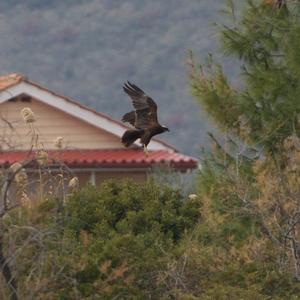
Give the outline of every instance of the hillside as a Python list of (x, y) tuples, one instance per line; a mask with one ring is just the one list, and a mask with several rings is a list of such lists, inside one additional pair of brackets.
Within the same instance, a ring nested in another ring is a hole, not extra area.
[(168, 125), (172, 132), (161, 137), (188, 154), (199, 155), (200, 145), (204, 145), (205, 133), (210, 125), (190, 95), (188, 88), (186, 60), (189, 49), (193, 49), (198, 58), (204, 58), (207, 53), (216, 49), (216, 38), (212, 23), (217, 20), (223, 1), (219, 0), (204, 1), (194, 0), (156, 0), (152, 1), (126, 0), (56, 1), (40, 1), (36, 0), (22, 1), (15, 0), (0, 3), (1, 19), (0, 34), (1, 38), (0, 55), (0, 73), (20, 72), (27, 75), (30, 79), (114, 117), (120, 119), (123, 113), (130, 109), (130, 103), (121, 88), (124, 81), (129, 80), (136, 83), (153, 97), (159, 103), (161, 123)]

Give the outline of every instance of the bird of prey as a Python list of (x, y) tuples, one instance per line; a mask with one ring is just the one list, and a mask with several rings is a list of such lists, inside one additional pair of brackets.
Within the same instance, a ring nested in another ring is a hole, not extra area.
[(125, 132), (122, 137), (122, 142), (125, 147), (129, 147), (131, 145), (140, 137), (140, 143), (143, 145), (145, 154), (147, 155), (147, 146), (153, 136), (157, 135), (170, 130), (165, 126), (160, 125), (157, 118), (157, 106), (154, 100), (145, 94), (140, 88), (133, 84), (128, 81), (123, 85), (123, 89), (127, 95), (128, 94), (132, 101), (133, 106), (134, 110), (130, 112), (125, 114), (122, 119), (123, 122), (127, 122), (134, 126), (134, 129), (130, 129)]

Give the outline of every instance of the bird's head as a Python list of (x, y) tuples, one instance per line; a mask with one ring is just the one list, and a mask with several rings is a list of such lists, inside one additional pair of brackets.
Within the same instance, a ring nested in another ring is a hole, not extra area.
[(170, 131), (168, 127), (164, 126), (162, 126), (163, 130), (163, 132), (168, 131)]

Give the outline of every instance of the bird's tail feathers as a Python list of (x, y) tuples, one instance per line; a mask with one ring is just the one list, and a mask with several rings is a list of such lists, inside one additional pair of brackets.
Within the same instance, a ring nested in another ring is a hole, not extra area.
[(128, 147), (133, 144), (136, 140), (142, 136), (143, 132), (143, 130), (126, 130), (122, 137), (122, 142), (125, 147)]

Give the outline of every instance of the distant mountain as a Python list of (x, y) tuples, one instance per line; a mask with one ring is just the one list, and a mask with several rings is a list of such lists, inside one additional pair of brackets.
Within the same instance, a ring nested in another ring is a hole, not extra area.
[(30, 79), (114, 117), (120, 119), (123, 114), (130, 109), (130, 101), (122, 90), (123, 81), (129, 80), (137, 84), (156, 100), (159, 105), (159, 114), (160, 122), (167, 125), (172, 131), (161, 138), (188, 154), (198, 155), (200, 145), (204, 143), (205, 133), (210, 126), (191, 96), (188, 89), (186, 60), (189, 49), (193, 49), (198, 58), (204, 58), (210, 51), (215, 51), (217, 38), (212, 23), (218, 20), (218, 11), (225, 1), (219, 0), (151, 0), (84, 0), (54, 0), (50, 1), (34, 0), (19, 1), (12, 0), (0, 2), (0, 35), (1, 39), (0, 54), (0, 73), (20, 72), (27, 75)]

